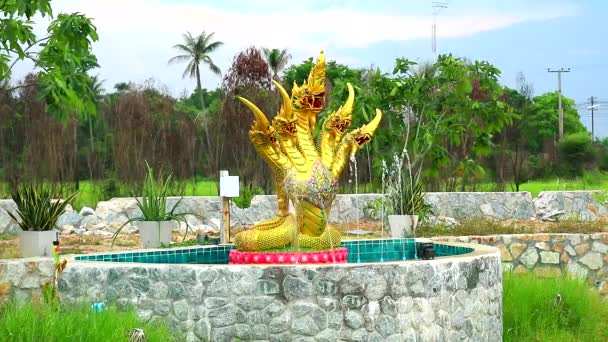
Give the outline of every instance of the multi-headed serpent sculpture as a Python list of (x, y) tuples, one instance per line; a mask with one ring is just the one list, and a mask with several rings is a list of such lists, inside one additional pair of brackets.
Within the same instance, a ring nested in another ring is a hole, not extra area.
[[(235, 236), (235, 246), (240, 251), (261, 251), (284, 248), (297, 243), (301, 247), (319, 250), (330, 249), (339, 246), (341, 239), (339, 231), (328, 225), (327, 220), (336, 193), (337, 181), (349, 158), (355, 154), (357, 150), (370, 141), (381, 120), (381, 111), (377, 109), (373, 120), (362, 127), (346, 133), (352, 119), (351, 115), (354, 101), (354, 91), (351, 84), (347, 84), (349, 94), (347, 100), (339, 109), (327, 116), (322, 126), (319, 142), (320, 152), (315, 144), (313, 137), (317, 115), (323, 110), (325, 94), (325, 59), (322, 51), (306, 81), (300, 86), (294, 83), (291, 98), (278, 82), (272, 81), (283, 97), (283, 105), (271, 124), (259, 108), (248, 100), (240, 97), (237, 98), (252, 110), (254, 115), (254, 122), (249, 134), (250, 139), (259, 153), (271, 167), (276, 181), (278, 212), (275, 217), (257, 224), (251, 229), (241, 232)], [(292, 204), (296, 213), (289, 212), (289, 200)]]

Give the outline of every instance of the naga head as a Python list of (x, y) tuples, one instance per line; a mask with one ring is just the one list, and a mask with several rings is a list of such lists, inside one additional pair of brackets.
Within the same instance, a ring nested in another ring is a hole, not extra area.
[(323, 51), (321, 51), (316, 63), (310, 72), (307, 80), (299, 87), (294, 81), (292, 92), (292, 100), (294, 109), (300, 111), (309, 111), (316, 115), (323, 109), (325, 97), (325, 59)]
[(249, 108), (250, 108), (254, 115), (254, 121), (249, 133), (251, 140), (256, 144), (266, 144), (270, 143), (273, 147), (277, 144), (276, 132), (274, 128), (260, 109), (254, 104), (248, 100), (239, 96), (236, 98)]
[(281, 95), (283, 102), (279, 112), (272, 121), (272, 125), (276, 131), (278, 135), (283, 135), (291, 137), (295, 137), (297, 130), (297, 119), (293, 111), (293, 107), (289, 96), (286, 91), (281, 85), (281, 84), (273, 80), (273, 83)]
[(376, 109), (376, 114), (373, 120), (367, 124), (349, 133), (350, 140), (355, 144), (351, 153), (353, 154), (359, 149), (369, 142), (370, 142), (372, 138), (375, 131), (379, 125), (382, 116), (382, 112), (378, 109)]
[(352, 121), (352, 114), (354, 99), (354, 90), (351, 84), (347, 82), (347, 86), (349, 94), (347, 99), (345, 103), (337, 110), (328, 115), (324, 123), (324, 128), (331, 131), (334, 135), (342, 137), (350, 125)]

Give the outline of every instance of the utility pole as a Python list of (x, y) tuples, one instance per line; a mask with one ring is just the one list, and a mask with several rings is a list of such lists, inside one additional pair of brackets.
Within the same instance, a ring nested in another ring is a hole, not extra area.
[(594, 116), (595, 108), (599, 107), (601, 105), (595, 102), (595, 97), (591, 96), (589, 100), (590, 100), (590, 105), (586, 108), (589, 110), (591, 110), (591, 115), (592, 141), (594, 141)]
[(590, 98), (591, 117), (592, 139), (592, 143), (594, 140), (594, 107), (595, 109), (594, 102), (594, 98), (592, 95)]
[(561, 68), (556, 70), (552, 70), (549, 68), (546, 70), (551, 73), (557, 73), (558, 75), (558, 99), (559, 121), (559, 140), (563, 140), (564, 130), (563, 123), (564, 119), (562, 103), (562, 93), (561, 78), (561, 74), (564, 72), (570, 72), (570, 68), (565, 69)]
[(437, 28), (437, 17), (441, 9), (447, 8), (447, 2), (445, 1), (434, 1), (432, 2), (433, 14), (432, 35), (432, 52), (436, 54), (437, 46), (436, 40)]

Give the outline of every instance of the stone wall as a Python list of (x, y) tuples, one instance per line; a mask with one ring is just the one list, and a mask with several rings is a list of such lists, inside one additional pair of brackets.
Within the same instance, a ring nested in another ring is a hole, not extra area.
[(533, 273), (540, 276), (557, 276), (566, 274), (586, 280), (591, 285), (598, 289), (602, 295), (608, 296), (608, 233), (595, 233), (591, 234), (525, 234), (453, 237), (436, 237), (431, 239), (436, 242), (454, 242), (477, 243), (497, 247), (501, 252), (503, 264), (503, 269), (512, 271), (516, 273)]
[[(502, 276), (499, 251), (479, 245), (477, 255), (439, 259), (431, 261), (411, 261), (394, 263), (278, 266), (260, 266), (129, 264), (70, 262), (59, 282), (60, 299), (65, 302), (116, 302), (119, 306), (134, 305), (142, 319), (147, 321), (166, 320), (170, 326), (184, 334), (188, 341), (230, 341), (234, 340), (305, 341), (424, 341), (455, 340), (500, 341), (502, 334)], [(21, 260), (0, 262), (0, 291), (0, 296), (38, 294), (36, 287), (48, 278), (49, 259), (34, 261)]]
[(501, 220), (510, 219), (529, 219), (534, 216), (534, 208), (532, 204), (532, 198), (529, 192), (436, 192), (424, 194), (426, 201), (431, 207), (434, 215), (461, 219), (469, 217), (484, 218), (489, 218)]
[[(549, 220), (570, 219), (595, 220), (602, 216), (608, 216), (608, 193), (599, 191), (564, 191), (560, 192), (541, 192), (539, 196), (533, 200), (529, 192), (451, 192), (425, 193), (426, 202), (432, 207), (433, 214), (429, 219), (433, 222), (439, 222), (452, 225), (465, 218), (482, 218), (499, 220), (516, 219), (520, 220), (533, 219)], [(79, 213), (69, 209), (60, 219), (58, 225), (65, 233), (110, 235), (129, 219), (140, 214), (134, 198), (115, 198), (110, 200), (99, 202), (96, 209), (84, 207)], [(377, 214), (368, 209), (370, 203), (382, 196), (378, 194), (345, 194), (336, 196), (329, 218), (330, 223), (335, 224), (378, 220)], [(188, 215), (187, 220), (193, 230), (214, 230), (219, 228), (221, 209), (219, 196), (202, 196), (200, 197), (184, 197), (178, 208), (178, 212), (191, 212), (197, 216)], [(241, 209), (232, 204), (231, 211), (231, 225), (235, 227), (252, 225), (275, 215), (277, 209), (276, 196), (272, 195), (254, 196), (249, 208)], [(14, 212), (16, 208), (12, 200), (0, 200), (0, 233), (10, 233), (19, 231), (18, 225), (8, 216), (7, 211)], [(127, 225), (123, 232), (136, 232), (135, 226)], [(173, 197), (168, 199), (170, 207), (177, 201), (178, 197)], [(180, 229), (185, 230), (185, 223)]]
[(533, 202), (537, 219), (547, 220), (580, 219), (580, 220), (593, 221), (602, 216), (608, 216), (608, 192), (604, 191), (542, 191), (539, 195)]

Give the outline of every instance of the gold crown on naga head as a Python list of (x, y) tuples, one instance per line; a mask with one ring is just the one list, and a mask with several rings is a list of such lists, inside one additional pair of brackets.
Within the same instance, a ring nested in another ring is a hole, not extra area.
[(307, 110), (317, 114), (322, 111), (324, 106), (325, 94), (325, 59), (324, 52), (321, 51), (316, 63), (310, 72), (307, 80), (300, 86), (294, 81), (292, 92), (293, 107), (297, 110)]

